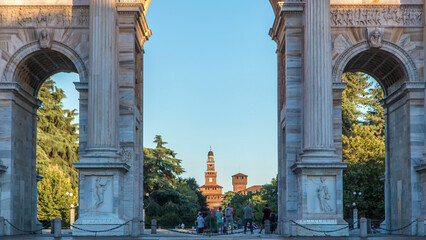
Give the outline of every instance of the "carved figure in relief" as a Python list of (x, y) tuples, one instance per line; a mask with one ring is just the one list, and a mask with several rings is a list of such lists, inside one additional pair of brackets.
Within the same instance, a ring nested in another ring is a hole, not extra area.
[(374, 30), (370, 32), (371, 31), (366, 31), (371, 33), (369, 33), (369, 44), (371, 48), (381, 48), (382, 46), (382, 37), (383, 31), (377, 28), (374, 29)]
[(95, 187), (95, 198), (96, 202), (95, 203), (94, 208), (97, 209), (104, 203), (104, 193), (109, 182), (110, 181), (102, 180), (101, 176), (96, 178)]
[(329, 191), (327, 185), (325, 184), (326, 178), (324, 177), (320, 177), (320, 182), (319, 182), (316, 190), (320, 208), (321, 211), (326, 213), (327, 212), (333, 212), (333, 210), (329, 204), (328, 203), (328, 202), (331, 198), (330, 194), (329, 196)]
[(333, 8), (330, 10), (331, 18), (331, 23), (335, 26), (377, 26), (388, 25), (392, 26), (409, 25), (422, 25), (423, 11), (420, 7), (406, 6), (401, 7), (377, 8)]
[(45, 48), (50, 48), (50, 37), (48, 31), (44, 29), (40, 33), (39, 40), (40, 48), (44, 49)]

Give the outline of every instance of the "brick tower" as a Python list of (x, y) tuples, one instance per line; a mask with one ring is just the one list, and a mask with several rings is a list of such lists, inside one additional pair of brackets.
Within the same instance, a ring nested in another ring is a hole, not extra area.
[(215, 170), (215, 166), (214, 155), (211, 149), (208, 153), (207, 168), (207, 169), (205, 173), (205, 185), (201, 186), (200, 189), (202, 195), (206, 196), (207, 207), (210, 209), (214, 209), (219, 207), (221, 205), (222, 197), (222, 191), (223, 187), (217, 184), (217, 173)]
[(248, 176), (244, 174), (240, 173), (233, 175), (232, 178), (233, 190), (236, 194), (237, 193), (246, 189), (247, 187), (247, 178)]

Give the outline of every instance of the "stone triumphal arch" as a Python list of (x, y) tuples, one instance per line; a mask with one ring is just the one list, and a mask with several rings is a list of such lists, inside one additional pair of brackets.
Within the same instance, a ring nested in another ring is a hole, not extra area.
[[(313, 229), (331, 230), (342, 229), (329, 234), (348, 235), (347, 223), (343, 220), (342, 171), (346, 166), (342, 161), (342, 147), (341, 92), (346, 87), (340, 76), (346, 72), (363, 71), (378, 79), (385, 93), (384, 106), (386, 110), (386, 219), (384, 223), (388, 228), (397, 228), (426, 215), (426, 176), (424, 47), (425, 41), (424, 0), (270, 0), (276, 17), (270, 34), (277, 43), (278, 66), (279, 182), (279, 234), (310, 235), (316, 234), (286, 221), (290, 219)], [(130, 219), (143, 219), (142, 100), (142, 85), (143, 45), (151, 34), (144, 17), (151, 0), (2, 0), (0, 6), (0, 215), (19, 228), (29, 231), (39, 227), (36, 217), (37, 177), (35, 169), (36, 113), (40, 103), (37, 98), (37, 92), (45, 79), (57, 72), (76, 72), (81, 80), (75, 84), (80, 94), (80, 160), (74, 165), (79, 171), (79, 219), (74, 225), (84, 229), (101, 230), (127, 223)], [(127, 235), (136, 225), (127, 224), (112, 231), (99, 233), (105, 235)], [(399, 233), (414, 234), (419, 224), (414, 224)], [(8, 235), (22, 233), (5, 224), (5, 230)], [(91, 234), (74, 228), (73, 235), (87, 235)]]
[[(143, 219), (143, 200), (142, 117), (142, 67), (144, 42), (150, 37), (151, 33), (144, 18), (151, 0), (1, 0), (0, 5), (0, 188), (0, 215), (18, 228), (27, 231), (32, 231), (41, 227), (36, 218), (37, 196), (36, 186), (38, 177), (35, 170), (36, 144), (36, 112), (41, 103), (37, 98), (38, 91), (43, 82), (52, 75), (59, 72), (74, 72), (78, 74), (80, 81), (74, 84), (79, 92), (80, 140), (80, 157), (75, 166), (79, 171), (79, 218), (75, 225), (85, 229), (107, 229), (133, 219)], [(130, 223), (123, 227), (100, 234), (107, 235), (127, 235), (130, 230)], [(5, 234), (10, 235), (23, 233), (5, 224)], [(91, 235), (74, 227), (73, 235)]]
[(390, 229), (398, 229), (418, 219), (416, 223), (397, 233), (412, 235), (416, 234), (417, 228), (424, 228), (424, 217), (426, 213), (426, 155), (425, 132), (425, 77), (424, 73), (425, 59), (426, 30), (424, 16), (425, 4), (423, 0), (270, 0), (276, 17), (269, 35), (277, 42), (278, 73), (279, 199), (280, 232), (284, 234), (299, 235), (315, 235), (316, 233), (294, 225), (286, 224), (286, 219), (291, 219), (313, 229), (332, 230), (343, 229), (329, 234), (348, 235), (347, 223), (343, 219), (343, 197), (342, 170), (347, 166), (342, 161), (342, 142), (341, 95), (346, 86), (342, 79), (342, 74), (346, 72), (365, 72), (378, 80), (385, 94), (383, 105), (385, 109), (386, 135), (385, 212), (386, 218), (382, 225)]

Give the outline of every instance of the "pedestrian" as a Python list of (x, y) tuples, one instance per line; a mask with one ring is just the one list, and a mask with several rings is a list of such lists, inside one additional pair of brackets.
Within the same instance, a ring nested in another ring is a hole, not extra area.
[(269, 209), (268, 204), (265, 204), (265, 206), (263, 210), (262, 211), (262, 223), (261, 228), (259, 232), (260, 234), (265, 227), (265, 222), (266, 220), (270, 220), (270, 216), (272, 211)]
[(224, 221), (223, 226), (223, 234), (227, 234), (228, 227), (227, 226), (226, 218), (227, 217), (223, 216), (223, 223)]
[(223, 234), (223, 216), (222, 207), (219, 207), (217, 214), (216, 212), (217, 222), (218, 234)]
[(242, 220), (239, 216), (237, 221), (238, 227), (238, 229), (241, 229), (242, 227)]
[(185, 224), (183, 223), (181, 223), (181, 228), (184, 229), (185, 228)]
[(254, 217), (252, 209), (249, 202), (248, 203), (247, 201), (246, 206), (243, 210), (244, 214), (244, 234), (246, 234), (247, 227), (247, 223), (251, 224), (250, 225), (250, 230), (252, 235), (253, 233), (253, 221)]
[(225, 209), (226, 225), (227, 229), (230, 224), (231, 227), (231, 235), (233, 232), (233, 217), (234, 211), (232, 207), (231, 208), (231, 203), (228, 203), (228, 207)]
[(197, 221), (197, 225), (198, 233), (203, 233), (204, 226), (205, 222), (204, 217), (203, 219), (202, 214), (200, 211), (198, 214)]

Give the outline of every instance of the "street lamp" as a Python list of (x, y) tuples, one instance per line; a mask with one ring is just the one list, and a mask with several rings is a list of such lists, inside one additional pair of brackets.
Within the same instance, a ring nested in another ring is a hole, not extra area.
[(356, 200), (357, 200), (357, 196), (359, 197), (363, 194), (360, 192), (353, 192), (354, 198), (354, 202), (352, 204), (354, 208), (353, 209), (353, 213), (354, 229), (357, 229), (358, 227), (358, 212)]
[(74, 204), (68, 204), (68, 200), (67, 196), (68, 197), (72, 198), (73, 197), (73, 193), (69, 192), (66, 192), (66, 199), (65, 203), (66, 201), (67, 206), (70, 206), (70, 229), (72, 229), (72, 226), (75, 221), (75, 208)]

